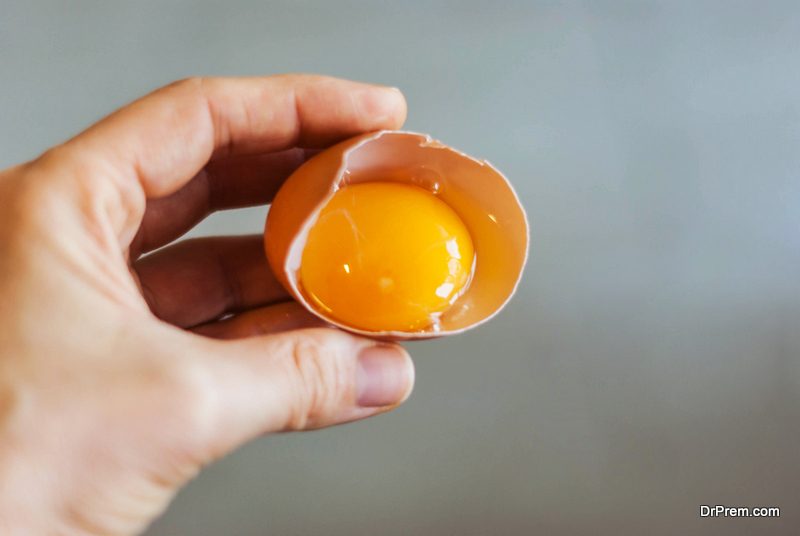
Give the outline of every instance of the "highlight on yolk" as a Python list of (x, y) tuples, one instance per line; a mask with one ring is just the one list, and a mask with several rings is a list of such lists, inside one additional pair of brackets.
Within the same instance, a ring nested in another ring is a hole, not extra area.
[(457, 214), (444, 202), (428, 191), (415, 186), (391, 182), (370, 182), (346, 186), (337, 191), (322, 210), (309, 232), (301, 260), (300, 281), (304, 294), (335, 319), (351, 327), (374, 331), (411, 331), (423, 329), (434, 324), (439, 313), (444, 312), (462, 292), (469, 282), (473, 266), (474, 250), (468, 230)]

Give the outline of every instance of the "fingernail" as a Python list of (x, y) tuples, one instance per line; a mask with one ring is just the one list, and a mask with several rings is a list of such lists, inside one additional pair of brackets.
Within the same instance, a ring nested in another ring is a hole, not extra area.
[(357, 389), (357, 402), (360, 407), (376, 407), (396, 404), (402, 402), (409, 394), (413, 381), (413, 365), (403, 349), (395, 345), (381, 344), (363, 349), (358, 356), (356, 385)]

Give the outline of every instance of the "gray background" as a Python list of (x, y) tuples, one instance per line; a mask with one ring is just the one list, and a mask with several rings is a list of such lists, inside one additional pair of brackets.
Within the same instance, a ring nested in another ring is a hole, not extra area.
[[(800, 531), (800, 277), (800, 5), (795, 2), (333, 2), (3, 2), (0, 7), (0, 166), (30, 158), (131, 99), (173, 79), (198, 74), (228, 75), (312, 71), (400, 86), (409, 99), (409, 126), (497, 164), (513, 180), (527, 208), (533, 229), (532, 256), (518, 295), (496, 322), (460, 337), (410, 345), (419, 371), (416, 392), (404, 408), (384, 418), (309, 434), (271, 437), (254, 442), (206, 471), (184, 491), (148, 535), (557, 534), (774, 534)], [(215, 215), (192, 234), (259, 232), (266, 210), (261, 208)], [(699, 504), (782, 506), (781, 520), (698, 519)]]

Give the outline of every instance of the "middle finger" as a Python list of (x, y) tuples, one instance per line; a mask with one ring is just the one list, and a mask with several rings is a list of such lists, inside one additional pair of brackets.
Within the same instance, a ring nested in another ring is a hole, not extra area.
[(140, 255), (171, 242), (193, 227), (208, 215), (217, 210), (254, 206), (270, 202), (286, 178), (312, 155), (318, 151), (307, 149), (296, 148), (274, 153), (251, 156), (235, 157), (212, 161), (182, 188), (169, 196), (148, 200), (142, 223), (130, 247), (130, 258), (135, 259)]

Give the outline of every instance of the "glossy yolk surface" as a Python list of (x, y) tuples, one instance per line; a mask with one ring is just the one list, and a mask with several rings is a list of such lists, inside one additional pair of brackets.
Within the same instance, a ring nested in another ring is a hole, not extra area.
[(310, 230), (301, 261), (300, 281), (304, 294), (332, 317), (352, 327), (373, 331), (412, 331), (426, 328), (434, 322), (437, 315), (448, 308), (469, 282), (473, 264), (474, 252), (469, 232), (457, 214), (445, 203), (427, 190), (414, 186), (390, 182), (372, 182), (346, 186), (335, 193)]

